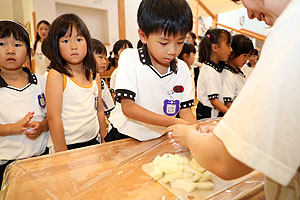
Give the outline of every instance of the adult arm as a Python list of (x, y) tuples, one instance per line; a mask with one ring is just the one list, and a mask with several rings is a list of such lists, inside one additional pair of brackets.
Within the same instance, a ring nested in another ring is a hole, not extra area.
[(181, 145), (189, 148), (193, 156), (199, 164), (205, 168), (218, 176), (223, 179), (228, 180), (237, 178), (249, 173), (253, 170), (234, 158), (230, 155), (222, 141), (213, 133), (201, 133), (196, 130), (196, 126), (176, 125), (167, 128), (166, 131), (169, 132), (173, 132), (171, 135), (172, 138)]

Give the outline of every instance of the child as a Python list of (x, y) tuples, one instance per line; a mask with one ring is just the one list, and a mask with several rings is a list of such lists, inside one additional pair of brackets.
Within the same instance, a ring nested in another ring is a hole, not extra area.
[[(99, 75), (104, 72), (104, 71), (106, 67), (106, 59), (107, 53), (106, 48), (103, 43), (98, 40), (93, 38), (92, 40), (93, 50), (96, 62), (97, 62), (97, 72)], [(108, 119), (110, 113), (114, 108), (114, 102), (112, 98), (111, 94), (104, 80), (102, 79), (101, 79), (102, 99), (102, 101), (104, 113)]]
[(48, 117), (51, 139), (48, 144), (50, 153), (62, 151), (91, 145), (98, 144), (97, 138), (99, 131), (99, 123), (100, 125), (100, 134), (102, 141), (106, 134), (106, 124), (103, 110), (101, 94), (101, 82), (99, 77), (96, 73), (96, 62), (93, 53), (90, 34), (84, 22), (77, 16), (73, 14), (64, 14), (55, 19), (50, 29), (47, 41), (48, 48), (52, 51), (46, 53), (51, 60), (50, 67), (51, 68), (47, 77), (46, 93), (46, 97), (48, 113)]
[(197, 89), (197, 98), (199, 102), (196, 109), (197, 119), (216, 117), (226, 113), (228, 109), (223, 103), (222, 92), (222, 88), (221, 73), (223, 69), (222, 63), (226, 62), (231, 52), (231, 36), (229, 32), (223, 29), (211, 29), (206, 32), (205, 37), (201, 40), (199, 48), (199, 62), (204, 63), (200, 72), (198, 80)]
[[(194, 77), (193, 75), (195, 85), (197, 85), (197, 82), (200, 70), (202, 66), (200, 62), (198, 62), (198, 47), (196, 50), (194, 63), (191, 65), (193, 69), (194, 72), (193, 73)], [(188, 42), (194, 45), (194, 47), (197, 47), (197, 43), (196, 40), (197, 38), (195, 33), (191, 32), (189, 32), (186, 36), (186, 42)]]
[(239, 34), (240, 35), (234, 35), (232, 38), (232, 44), (231, 42), (232, 51), (230, 56), (222, 72), (223, 96), (224, 103), (229, 109), (233, 101), (239, 93), (244, 85), (245, 81), (245, 76), (243, 72), (242, 73), (241, 68), (246, 62), (250, 53), (253, 49), (254, 48), (251, 40), (247, 37)]
[(16, 22), (1, 19), (0, 24), (0, 111), (0, 187), (4, 171), (7, 165), (15, 160), (44, 154), (49, 134), (46, 115), (46, 108), (44, 91), (45, 89), (45, 80), (40, 74), (31, 74), (28, 68), (23, 67), (27, 57), (30, 62), (30, 45), (29, 36), (25, 28)]
[(44, 74), (46, 71), (50, 63), (49, 59), (43, 54), (41, 47), (44, 40), (48, 35), (49, 29), (50, 29), (50, 25), (48, 21), (44, 20), (42, 20), (37, 24), (37, 28), (36, 41), (35, 41), (33, 46), (35, 67), (34, 72), (40, 74)]
[[(190, 73), (184, 62), (176, 59), (180, 52), (183, 46), (186, 34), (192, 29), (192, 15), (191, 10), (188, 4), (185, 0), (143, 0), (140, 5), (138, 11), (138, 22), (139, 28), (138, 33), (145, 46), (141, 49), (125, 49), (120, 56), (118, 73), (116, 79), (116, 108), (113, 110), (109, 119), (113, 127), (104, 141), (110, 141), (130, 137), (134, 138), (140, 141), (150, 140), (162, 136), (165, 132), (164, 127), (174, 124), (197, 124), (197, 121), (193, 115), (191, 109), (194, 99), (192, 81)], [(180, 118), (174, 118), (179, 113)], [(176, 10), (176, 12), (168, 12), (171, 10)]]
[(192, 76), (193, 79), (194, 77), (194, 72), (192, 68), (191, 67), (192, 64), (194, 63), (196, 50), (194, 46), (194, 45), (190, 44), (192, 43), (185, 42), (181, 51), (179, 55), (178, 54), (178, 58), (184, 61), (187, 65), (190, 72)]
[[(112, 65), (115, 69), (111, 75), (110, 84), (110, 89), (111, 87), (113, 94), (112, 94), (114, 97), (115, 84), (115, 80), (117, 72), (118, 62), (120, 56), (123, 50), (127, 48), (133, 48), (133, 46), (131, 42), (125, 39), (123, 40), (119, 40), (114, 44), (112, 52), (111, 51), (110, 53), (109, 62), (108, 71)], [(112, 53), (114, 54), (114, 57), (112, 59)]]
[(246, 77), (246, 81), (248, 79), (252, 72), (255, 67), (256, 63), (258, 59), (258, 51), (257, 49), (253, 49), (250, 54), (249, 58), (248, 59), (248, 63), (242, 67), (242, 71), (243, 71)]

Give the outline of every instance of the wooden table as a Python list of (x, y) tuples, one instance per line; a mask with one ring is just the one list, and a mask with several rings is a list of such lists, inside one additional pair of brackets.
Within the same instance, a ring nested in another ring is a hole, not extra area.
[[(165, 153), (179, 153), (186, 150), (171, 142), (166, 135), (157, 139), (145, 142), (141, 142), (131, 139), (126, 139), (88, 147), (17, 161), (11, 165), (7, 173), (7, 178), (0, 194), (0, 199), (26, 200), (57, 199), (74, 199), (129, 200), (141, 200), (146, 199), (153, 200), (157, 199), (174, 200), (179, 199), (155, 181), (141, 169), (141, 166), (152, 161), (158, 154), (162, 155)], [(239, 184), (211, 198), (212, 199), (236, 199), (244, 197), (248, 194), (247, 199), (264, 199), (263, 191), (261, 187), (263, 180), (262, 174), (258, 174)], [(206, 125), (212, 125), (216, 122), (210, 121)], [(253, 197), (248, 196), (253, 193)]]

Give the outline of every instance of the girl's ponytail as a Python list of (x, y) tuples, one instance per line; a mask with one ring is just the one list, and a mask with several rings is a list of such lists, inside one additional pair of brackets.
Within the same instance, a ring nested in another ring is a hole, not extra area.
[(214, 29), (210, 29), (206, 32), (199, 45), (199, 54), (198, 61), (202, 63), (207, 62), (210, 58), (212, 48), (212, 44), (220, 44), (218, 43), (222, 40), (225, 40), (228, 45), (231, 41), (231, 36), (229, 32), (223, 29), (220, 29), (216, 28)]

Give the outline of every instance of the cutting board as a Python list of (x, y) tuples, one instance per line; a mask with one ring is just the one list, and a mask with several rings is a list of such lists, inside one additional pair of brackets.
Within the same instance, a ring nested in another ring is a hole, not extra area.
[[(190, 193), (186, 193), (185, 191), (178, 189), (172, 189), (170, 185), (170, 183), (164, 183), (159, 180), (158, 181), (159, 183), (176, 196), (180, 199), (185, 200), (197, 199), (198, 200), (204, 200), (214, 196), (215, 195), (226, 190), (227, 189), (251, 177), (258, 173), (258, 172), (254, 171), (249, 174), (234, 180), (226, 181), (222, 179), (221, 179), (215, 175), (213, 175), (213, 182), (215, 185), (214, 189), (208, 190), (199, 190), (197, 189)], [(154, 170), (153, 169), (152, 163), (148, 163), (142, 166), (143, 171), (147, 173), (150, 177), (150, 173)]]

